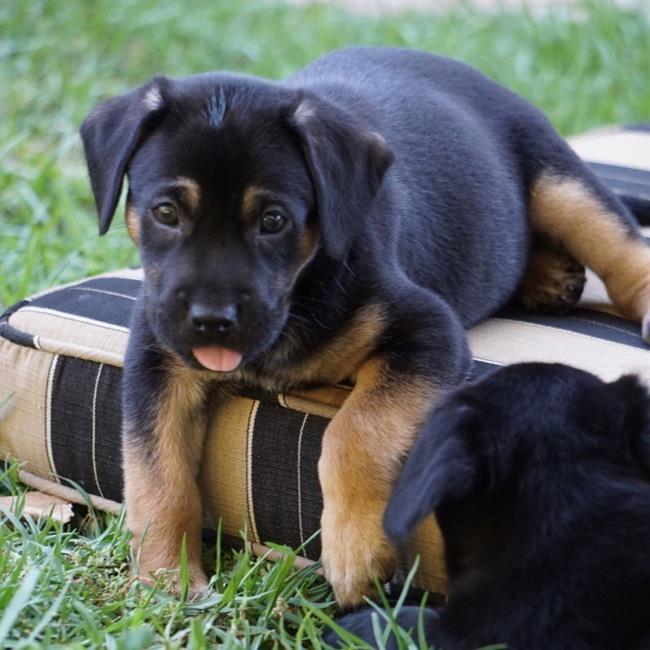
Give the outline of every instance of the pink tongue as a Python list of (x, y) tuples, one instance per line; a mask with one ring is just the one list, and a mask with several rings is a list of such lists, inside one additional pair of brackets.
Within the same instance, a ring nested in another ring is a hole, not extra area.
[(214, 345), (205, 346), (194, 348), (192, 351), (195, 357), (201, 365), (210, 370), (224, 372), (228, 372), (237, 368), (241, 362), (243, 356), (239, 352), (218, 346)]

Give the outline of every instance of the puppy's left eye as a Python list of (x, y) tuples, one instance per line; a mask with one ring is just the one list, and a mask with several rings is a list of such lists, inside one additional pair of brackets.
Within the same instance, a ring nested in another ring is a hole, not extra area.
[(171, 203), (167, 202), (163, 202), (155, 206), (152, 210), (155, 219), (162, 224), (169, 227), (175, 227), (179, 224), (177, 208)]
[(278, 209), (269, 209), (263, 213), (260, 223), (260, 230), (262, 234), (274, 234), (278, 233), (287, 225), (288, 220)]

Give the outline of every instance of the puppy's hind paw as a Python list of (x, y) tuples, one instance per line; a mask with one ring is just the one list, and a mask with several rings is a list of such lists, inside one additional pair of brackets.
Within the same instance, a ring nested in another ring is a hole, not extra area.
[(529, 311), (561, 315), (568, 312), (580, 299), (586, 280), (585, 268), (564, 252), (542, 248), (531, 251), (527, 267), (518, 291), (518, 298), (523, 307)]

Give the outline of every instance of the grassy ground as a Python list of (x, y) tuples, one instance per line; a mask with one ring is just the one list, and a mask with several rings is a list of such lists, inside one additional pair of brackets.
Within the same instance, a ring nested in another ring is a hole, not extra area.
[[(560, 131), (567, 134), (605, 123), (633, 121), (650, 118), (650, 86), (647, 82), (650, 57), (650, 16), (640, 10), (618, 8), (602, 0), (582, 4), (577, 14), (557, 12), (535, 17), (524, 9), (483, 14), (464, 4), (442, 16), (407, 14), (380, 18), (356, 17), (329, 6), (292, 7), (227, 0), (195, 0), (190, 4), (143, 0), (84, 1), (5, 0), (0, 9), (0, 307), (51, 284), (138, 262), (137, 257), (120, 224), (101, 240), (97, 239), (94, 212), (76, 130), (81, 119), (99, 99), (126, 89), (159, 72), (177, 75), (221, 67), (279, 78), (326, 50), (355, 43), (409, 46), (451, 55), (474, 65), (535, 102), (548, 113)], [(316, 645), (322, 611), (333, 613), (327, 586), (311, 571), (290, 572), (288, 563), (271, 564), (229, 551), (211, 556), (220, 596), (198, 606), (142, 591), (129, 583), (126, 568), (126, 538), (120, 518), (90, 515), (69, 528), (7, 520), (0, 527), (0, 647), (69, 644), (79, 647), (138, 648), (153, 645), (200, 648), (223, 642), (228, 647), (296, 647)], [(20, 490), (13, 470), (2, 477), (2, 492)]]

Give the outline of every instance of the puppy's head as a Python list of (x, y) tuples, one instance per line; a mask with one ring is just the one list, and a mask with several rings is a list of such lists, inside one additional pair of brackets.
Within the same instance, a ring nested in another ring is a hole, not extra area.
[(354, 117), (308, 93), (251, 78), (220, 74), (207, 74), (176, 80), (160, 77), (131, 92), (102, 103), (84, 121), (81, 132), (102, 235), (108, 230), (119, 199), (125, 175), (128, 179), (126, 214), (128, 231), (140, 249), (145, 275), (144, 299), (149, 323), (160, 342), (192, 366), (227, 372), (254, 359), (277, 341), (289, 314), (292, 292), (303, 269), (320, 252), (338, 260), (345, 256), (359, 232), (392, 158), (381, 137), (365, 128)]
[(471, 527), (485, 516), (487, 521), (508, 512), (516, 518), (518, 508), (527, 513), (536, 499), (542, 500), (555, 489), (579, 492), (578, 484), (598, 486), (618, 477), (650, 480), (650, 396), (635, 376), (625, 376), (613, 383), (605, 383), (591, 374), (564, 365), (529, 363), (506, 367), (473, 384), (451, 393), (429, 419), (407, 460), (387, 508), (384, 523), (389, 539), (401, 544), (425, 516), (435, 510), (440, 522), (465, 518)]

